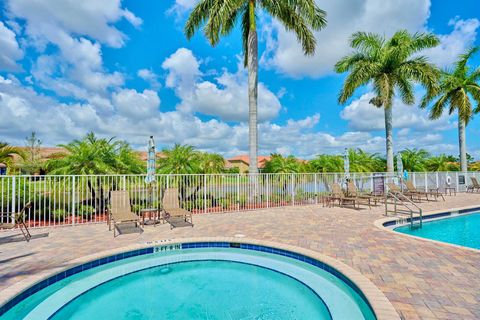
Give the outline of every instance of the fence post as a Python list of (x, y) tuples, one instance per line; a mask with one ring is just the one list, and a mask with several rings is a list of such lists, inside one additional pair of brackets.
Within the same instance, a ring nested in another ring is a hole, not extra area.
[(425, 192), (427, 192), (428, 188), (428, 174), (426, 171), (424, 174), (425, 185), (424, 183)]
[(294, 197), (295, 197), (294, 186), (294, 175), (292, 172), (291, 177), (291, 192), (292, 202), (292, 206), (295, 206), (295, 202)]
[(76, 198), (75, 196), (76, 190), (75, 184), (76, 185), (75, 179), (76, 181), (75, 176), (72, 176), (72, 204), (71, 202), (72, 208), (71, 214), (72, 216), (72, 226), (75, 225), (75, 216), (76, 210), (75, 206)]
[(455, 177), (456, 191), (457, 192), (461, 191), (460, 190), (459, 185), (459, 176), (457, 171), (455, 174), (456, 179)]
[(241, 210), (240, 209), (240, 174), (237, 174), (236, 177), (236, 185), (237, 193), (236, 191), (237, 199), (237, 211)]
[(318, 193), (317, 186), (317, 173), (314, 173), (314, 186), (315, 200), (315, 204), (318, 204), (318, 196), (317, 191)]
[(265, 174), (266, 194), (266, 207), (269, 208), (270, 193), (269, 182), (269, 174), (267, 174), (269, 173)]
[(439, 172), (436, 172), (436, 188), (439, 189)]
[(15, 176), (12, 176), (12, 213), (13, 215), (16, 211), (16, 181)]
[(123, 179), (123, 191), (126, 191), (127, 190), (126, 183), (126, 177), (124, 174)]
[(205, 173), (204, 176), (204, 213), (207, 213), (207, 200), (206, 202), (207, 196), (207, 190), (206, 192), (207, 184), (206, 186), (207, 182), (207, 178), (206, 180), (207, 175)]

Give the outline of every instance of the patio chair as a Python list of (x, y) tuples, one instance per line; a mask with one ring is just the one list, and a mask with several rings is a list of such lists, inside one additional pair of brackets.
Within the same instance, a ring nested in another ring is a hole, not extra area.
[[(339, 183), (334, 183), (332, 186), (331, 199), (333, 202), (338, 199), (339, 205), (339, 206), (343, 207), (345, 203), (349, 203), (353, 205), (353, 208), (360, 207), (361, 204), (366, 205), (367, 205), (371, 208), (370, 200), (368, 199), (363, 199), (358, 197), (348, 196), (345, 195)], [(368, 200), (368, 202), (365, 201)]]
[(357, 188), (355, 184), (351, 179), (349, 182), (348, 180), (348, 194), (354, 197), (360, 198), (367, 199), (370, 201), (374, 200), (374, 205), (377, 205), (377, 203), (384, 200), (384, 196), (366, 193), (361, 193)]
[(409, 198), (413, 201), (415, 201), (414, 197), (417, 201), (421, 202), (421, 199), (419, 194), (410, 192), (411, 191), (406, 190), (402, 190), (400, 187), (393, 183), (387, 183), (387, 186), (390, 192), (394, 194), (400, 194), (405, 196)]
[(415, 189), (417, 188), (412, 184), (414, 183), (410, 180), (405, 182), (407, 189), (410, 193), (419, 195), (420, 196), (425, 196), (427, 201), (429, 201), (428, 196), (431, 195), (436, 199), (434, 200), (438, 200), (438, 197), (442, 197), (443, 201), (445, 201), (443, 194), (439, 193), (438, 191), (436, 192), (428, 192)]
[(113, 221), (114, 237), (116, 237), (116, 231), (117, 225), (124, 223), (134, 223), (138, 229), (140, 222), (140, 217), (131, 211), (129, 195), (127, 191), (110, 191), (110, 206), (108, 212), (108, 218), (109, 230), (111, 230), (112, 224)]
[(193, 227), (192, 213), (189, 211), (182, 208), (179, 203), (179, 193), (177, 188), (168, 188), (163, 192), (162, 202), (163, 210), (165, 214), (165, 219), (170, 225), (172, 229), (174, 227), (173, 218), (182, 218), (184, 221), (189, 223)]
[(28, 202), (22, 209), (20, 212), (14, 213), (0, 213), (1, 216), (6, 217), (10, 216), (12, 220), (11, 222), (1, 223), (0, 224), (0, 229), (13, 229), (17, 227), (20, 229), (26, 241), (29, 242), (31, 235), (25, 222), (25, 219), (24, 214), (27, 209), (31, 208), (32, 204), (32, 202)]
[(471, 177), (472, 185), (467, 186), (467, 193), (470, 189), (472, 192), (477, 191), (477, 193), (480, 189), (480, 185), (476, 177)]

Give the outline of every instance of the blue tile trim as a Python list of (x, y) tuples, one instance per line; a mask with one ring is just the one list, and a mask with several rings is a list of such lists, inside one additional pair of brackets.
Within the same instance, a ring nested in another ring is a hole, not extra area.
[[(315, 259), (290, 251), (265, 246), (241, 243), (227, 242), (198, 242), (194, 243), (181, 243), (181, 249), (208, 248), (231, 248), (264, 252), (283, 256), (299, 260), (324, 270), (335, 276), (345, 283), (357, 293), (373, 311), (367, 299), (361, 290), (345, 275), (329, 265)], [(154, 253), (154, 247), (147, 248), (121, 253), (82, 264), (71, 268), (50, 277), (38, 283), (22, 292), (0, 307), (0, 316), (1, 316), (20, 302), (25, 299), (46, 287), (75, 274), (108, 263), (125, 259), (131, 257)]]

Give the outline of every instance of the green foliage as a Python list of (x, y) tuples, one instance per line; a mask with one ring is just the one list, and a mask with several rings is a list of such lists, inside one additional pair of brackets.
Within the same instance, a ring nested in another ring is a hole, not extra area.
[(317, 157), (309, 162), (312, 169), (316, 172), (324, 173), (331, 172), (342, 172), (344, 168), (343, 167), (343, 159), (341, 155), (336, 155), (320, 154), (322, 155), (317, 155)]
[(173, 148), (161, 150), (166, 157), (159, 159), (159, 173), (166, 174), (207, 174), (220, 173), (224, 171), (225, 161), (221, 155), (213, 153), (200, 152), (196, 150), (192, 146), (186, 145), (175, 144)]
[[(426, 150), (422, 149), (407, 149), (401, 151), (402, 160), (404, 169), (410, 172), (419, 172), (426, 171), (426, 164), (430, 156), (430, 155)], [(396, 160), (395, 163), (396, 165)]]
[(474, 54), (480, 51), (480, 47), (475, 47), (460, 56), (453, 69), (449, 70), (444, 70), (441, 74), (439, 89), (432, 94), (425, 97), (422, 102), (422, 107), (426, 107), (430, 102), (435, 101), (431, 109), (430, 117), (437, 120), (448, 106), (449, 115), (457, 111), (460, 118), (468, 125), (474, 113), (480, 112), (480, 67), (473, 69), (467, 64)]
[(326, 13), (317, 7), (314, 0), (295, 0), (289, 1), (259, 0), (229, 0), (221, 1), (201, 0), (193, 9), (185, 25), (184, 31), (188, 39), (192, 38), (196, 31), (203, 26), (203, 31), (205, 36), (212, 46), (218, 45), (221, 36), (225, 36), (231, 33), (238, 21), (240, 21), (242, 33), (243, 53), (246, 67), (249, 53), (248, 40), (249, 34), (256, 31), (256, 16), (261, 12), (265, 12), (280, 22), (288, 30), (293, 31), (301, 45), (305, 54), (310, 55), (315, 52), (316, 42), (313, 30), (318, 30), (322, 28), (326, 25)]
[(52, 211), (51, 212), (51, 218), (58, 222), (62, 222), (65, 221), (65, 220), (68, 215), (68, 214), (65, 210), (61, 209), (56, 209)]
[(272, 154), (270, 160), (265, 162), (265, 165), (262, 171), (266, 173), (296, 173), (300, 172), (300, 168), (301, 168), (299, 160), (292, 155), (285, 157), (279, 154)]
[(343, 104), (351, 97), (356, 89), (371, 83), (376, 97), (370, 102), (377, 107), (392, 108), (394, 95), (399, 95), (404, 104), (410, 105), (414, 104), (414, 83), (419, 83), (427, 89), (427, 96), (430, 96), (438, 91), (437, 79), (440, 73), (435, 66), (429, 63), (426, 57), (419, 55), (422, 50), (439, 45), (439, 40), (435, 35), (428, 33), (416, 33), (412, 35), (405, 30), (400, 30), (395, 33), (392, 38), (388, 39), (378, 34), (359, 32), (353, 34), (350, 43), (355, 52), (342, 58), (335, 66), (335, 70), (339, 73), (349, 72), (339, 96), (339, 102)]
[(65, 145), (59, 145), (66, 149), (66, 153), (59, 155), (53, 159), (47, 161), (46, 167), (50, 174), (102, 174), (143, 173), (145, 170), (142, 163), (126, 142), (120, 141), (115, 141), (114, 138), (109, 139), (97, 138), (93, 133), (89, 133), (81, 140), (75, 140)]
[(11, 146), (8, 143), (0, 141), (0, 163), (6, 164), (7, 168), (7, 169), (11, 170), (13, 168), (14, 164), (13, 160), (13, 156), (16, 155), (23, 159), (25, 158), (25, 154), (20, 148)]
[(425, 167), (427, 171), (459, 171), (460, 169), (458, 162), (455, 162), (455, 157), (442, 154), (443, 155), (436, 156), (429, 158), (426, 162)]
[(78, 204), (76, 208), (76, 216), (80, 216), (87, 219), (91, 217), (91, 216), (95, 214), (95, 209), (93, 206), (87, 205)]
[[(375, 153), (369, 153), (362, 150), (360, 148), (356, 149), (349, 149), (348, 151), (350, 163), (350, 172), (379, 172), (385, 170), (385, 163), (383, 159), (379, 157), (379, 155)], [(342, 161), (343, 164), (343, 158)]]

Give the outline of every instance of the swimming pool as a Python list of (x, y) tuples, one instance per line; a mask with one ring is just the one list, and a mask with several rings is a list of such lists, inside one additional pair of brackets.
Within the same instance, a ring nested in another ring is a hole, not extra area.
[(444, 242), (477, 249), (480, 249), (480, 213), (469, 213), (467, 214), (455, 215), (445, 218), (437, 220), (429, 221), (424, 220), (422, 228), (410, 228), (410, 226), (403, 226), (394, 229), (395, 231), (410, 235)]
[(97, 260), (69, 270), (50, 279), (43, 289), (32, 287), (24, 296), (6, 309), (2, 319), (190, 319), (375, 319), (375, 315), (362, 292), (345, 276), (324, 263), (296, 253), (262, 246), (224, 242), (220, 243), (189, 243), (172, 246), (162, 246), (143, 249)]

